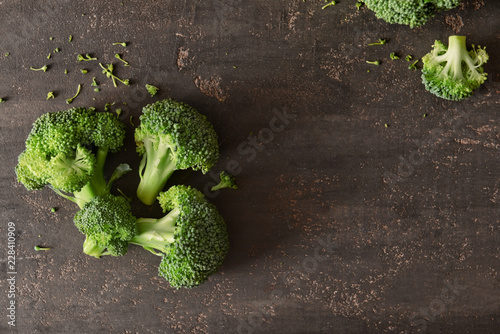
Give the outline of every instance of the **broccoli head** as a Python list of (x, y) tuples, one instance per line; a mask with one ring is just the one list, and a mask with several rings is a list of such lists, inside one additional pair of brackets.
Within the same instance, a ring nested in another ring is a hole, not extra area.
[(128, 243), (137, 232), (136, 218), (132, 214), (129, 202), (124, 197), (107, 194), (102, 196), (96, 196), (86, 203), (81, 210), (77, 212), (74, 218), (74, 224), (86, 237), (83, 248), (85, 254), (99, 258), (104, 255), (123, 256), (127, 251), (128, 247)]
[(161, 206), (167, 214), (160, 219), (142, 218), (137, 219), (138, 234), (133, 237), (130, 242), (141, 246), (157, 255), (163, 256), (159, 268), (159, 275), (165, 278), (174, 287), (194, 287), (205, 281), (209, 275), (215, 273), (222, 264), (229, 248), (228, 234), (225, 223), (215, 206), (207, 201), (201, 192), (188, 186), (173, 186), (167, 191), (160, 194), (158, 198)]
[(138, 198), (144, 203), (149, 205), (153, 204), (156, 198), (165, 185), (168, 179), (175, 170), (191, 169), (200, 170), (205, 173), (216, 164), (219, 158), (219, 151), (217, 137), (212, 125), (207, 118), (192, 107), (186, 104), (167, 99), (143, 107), (143, 113), (140, 117), (140, 125), (135, 132), (135, 139), (137, 146), (137, 152), (143, 157), (139, 167), (140, 182), (137, 191)]
[(374, 12), (377, 17), (389, 23), (403, 24), (408, 25), (412, 28), (414, 27), (423, 25), (439, 11), (444, 10), (448, 10), (457, 6), (462, 0), (365, 0), (364, 2), (367, 7)]
[(423, 57), (422, 80), (426, 90), (443, 99), (459, 101), (471, 96), (475, 90), (487, 79), (487, 73), (484, 73), (482, 65), (486, 63), (489, 57), (484, 48), (472, 46), (472, 50), (468, 51), (466, 47), (466, 36), (450, 36), (448, 47), (439, 41), (435, 41), (432, 51)]
[[(103, 172), (105, 162), (108, 152), (116, 152), (122, 147), (125, 134), (124, 124), (116, 117), (109, 113), (98, 113), (92, 108), (73, 108), (68, 110), (43, 114), (34, 122), (31, 131), (26, 140), (26, 149), (19, 155), (16, 170), (17, 179), (29, 190), (40, 189), (47, 185), (62, 196), (75, 202), (81, 207), (95, 195), (107, 193), (110, 185), (105, 182)], [(73, 193), (72, 197), (64, 193)]]

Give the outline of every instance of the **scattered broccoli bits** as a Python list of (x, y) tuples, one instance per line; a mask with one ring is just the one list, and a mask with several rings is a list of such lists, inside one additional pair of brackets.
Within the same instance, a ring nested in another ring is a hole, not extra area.
[(432, 50), (422, 58), (423, 65), (422, 72), (422, 81), (426, 90), (439, 97), (449, 100), (459, 101), (471, 96), (477, 88), (486, 81), (488, 75), (484, 71), (482, 65), (486, 63), (489, 58), (485, 47), (477, 46), (472, 45), (472, 49), (468, 51), (466, 45), (466, 37), (453, 35), (449, 37), (448, 47), (439, 41), (435, 41)]

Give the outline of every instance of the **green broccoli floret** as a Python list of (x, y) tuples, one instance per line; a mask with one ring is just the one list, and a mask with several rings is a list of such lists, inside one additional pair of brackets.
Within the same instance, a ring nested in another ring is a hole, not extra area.
[(393, 23), (409, 25), (411, 28), (423, 25), (439, 11), (444, 10), (449, 10), (456, 7), (462, 0), (366, 0), (364, 2), (367, 7), (374, 12), (377, 17), (389, 23)]
[(450, 36), (448, 47), (439, 41), (435, 41), (432, 51), (423, 57), (422, 80), (426, 90), (443, 99), (459, 101), (471, 96), (476, 89), (487, 79), (487, 73), (484, 73), (482, 65), (486, 63), (489, 57), (484, 48), (472, 46), (472, 50), (466, 51), (466, 36)]
[(49, 186), (60, 195), (75, 202), (80, 208), (94, 196), (108, 193), (112, 182), (131, 169), (125, 164), (119, 166), (107, 184), (104, 178), (104, 167), (108, 152), (116, 152), (122, 147), (125, 134), (125, 125), (112, 114), (96, 112), (93, 108), (73, 108), (68, 110), (43, 114), (34, 123), (31, 131), (26, 140), (26, 149), (19, 155), (16, 170), (17, 179), (29, 190), (34, 190)]
[(190, 168), (194, 170), (201, 170), (204, 174), (219, 160), (219, 151), (217, 137), (212, 125), (205, 116), (201, 114), (192, 107), (186, 104), (167, 99), (143, 107), (143, 113), (140, 118), (140, 125), (135, 132), (135, 139), (137, 146), (137, 152), (143, 157), (139, 167), (140, 182), (137, 191), (138, 198), (147, 205), (153, 204), (159, 193), (164, 187), (171, 174), (176, 170), (181, 170)]
[(138, 234), (131, 238), (130, 243), (141, 246), (162, 258), (159, 268), (159, 275), (165, 278), (174, 287), (193, 287), (202, 283), (221, 266), (229, 249), (229, 245), (227, 229), (224, 221), (214, 205), (208, 202), (201, 192), (188, 186), (173, 186), (167, 191), (160, 194), (158, 198), (161, 206), (167, 214), (160, 219), (142, 218), (137, 219)]
[(124, 197), (107, 194), (102, 196), (95, 196), (78, 211), (74, 218), (75, 225), (86, 237), (83, 246), (83, 250), (85, 254), (99, 258), (104, 255), (121, 256), (127, 252), (128, 247), (128, 243), (138, 232), (136, 218), (132, 215), (130, 204)]
[(236, 183), (234, 175), (231, 174), (223, 170), (220, 174), (220, 181), (217, 185), (212, 187), (211, 189), (212, 191), (216, 191), (220, 189), (227, 188), (238, 189), (238, 187)]

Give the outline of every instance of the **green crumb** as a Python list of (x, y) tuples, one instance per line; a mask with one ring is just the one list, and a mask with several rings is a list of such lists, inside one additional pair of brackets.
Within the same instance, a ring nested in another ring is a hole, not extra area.
[(399, 55), (398, 57), (393, 51), (391, 54), (390, 52), (390, 57), (393, 61), (394, 60), (400, 59)]
[(377, 42), (367, 44), (370, 46), (377, 45), (384, 45), (388, 42), (387, 41), (386, 39), (379, 39), (379, 41)]
[(46, 100), (49, 100), (50, 98), (54, 99), (55, 97), (54, 92), (50, 91), (52, 92), (48, 92)]
[(384, 126), (387, 128), (389, 128), (389, 124), (385, 123)]
[(35, 246), (34, 249), (36, 251), (47, 251), (51, 249), (50, 247)]
[(94, 88), (95, 93), (96, 92), (99, 92), (101, 90), (98, 88)]
[(154, 97), (158, 92), (159, 90), (160, 89), (152, 85), (148, 84), (146, 84), (146, 88), (149, 93), (150, 93), (151, 97)]
[(376, 60), (378, 61), (366, 61), (366, 63), (374, 65), (380, 65), (380, 61)]
[(113, 43), (113, 45), (121, 45), (122, 47), (126, 47), (127, 45), (127, 43), (125, 42), (116, 42), (118, 43)]
[(419, 59), (417, 59), (417, 60), (408, 66), (408, 69), (412, 70), (416, 70), (417, 69), (416, 65), (419, 61)]
[(68, 40), (70, 41), (68, 42), (72, 42), (73, 38), (73, 37), (74, 36), (70, 35)]
[(47, 59), (50, 59), (52, 54), (50, 52), (47, 57)]
[(322, 9), (323, 10), (331, 6), (333, 6), (337, 4), (337, 2), (336, 1), (332, 1), (328, 3), (323, 6)]
[(357, 2), (356, 5), (357, 10), (360, 10), (361, 6), (362, 8), (363, 2)]
[(410, 55), (406, 55), (405, 60), (409, 62), (410, 61), (413, 59), (413, 56)]
[(68, 70), (66, 68), (64, 71), (64, 74), (68, 74)]
[(56, 207), (52, 207), (50, 211), (53, 213), (54, 213), (58, 210), (57, 209)]
[(4, 98), (0, 98), (0, 103), (4, 103), (6, 100)]
[(7, 52), (5, 53), (5, 57), (7, 57), (11, 54), (8, 52)]
[(31, 70), (36, 71), (41, 71), (46, 72), (48, 70), (48, 66), (46, 65), (42, 66), (44, 67), (38, 68), (30, 67)]
[(86, 69), (82, 69), (80, 70), (82, 74), (87, 74), (88, 72), (88, 70)]
[(116, 58), (124, 63), (124, 66), (130, 66), (128, 62), (124, 60), (120, 54), (115, 54), (115, 58)]
[(67, 104), (71, 104), (76, 97), (80, 94), (82, 85), (80, 84), (79, 84), (77, 89), (77, 93), (72, 97), (67, 99), (66, 102)]

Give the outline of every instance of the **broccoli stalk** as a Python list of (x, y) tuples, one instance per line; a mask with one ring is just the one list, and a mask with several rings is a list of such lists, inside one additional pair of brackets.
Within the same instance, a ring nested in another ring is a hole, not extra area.
[(177, 169), (176, 167), (177, 161), (175, 160), (174, 147), (168, 140), (161, 140), (157, 143), (154, 143), (152, 139), (146, 138), (143, 140), (144, 158), (141, 160), (139, 168), (140, 174), (140, 182), (137, 191), (138, 198), (146, 204), (153, 204), (157, 196), (165, 186), (172, 173)]
[(422, 80), (427, 90), (437, 96), (445, 99), (459, 101), (471, 96), (475, 90), (486, 80), (487, 75), (483, 70), (482, 65), (486, 63), (489, 57), (484, 48), (472, 46), (472, 50), (468, 51), (466, 45), (466, 36), (450, 36), (448, 47), (439, 41), (435, 41), (432, 51), (427, 54), (423, 57)]

